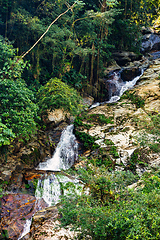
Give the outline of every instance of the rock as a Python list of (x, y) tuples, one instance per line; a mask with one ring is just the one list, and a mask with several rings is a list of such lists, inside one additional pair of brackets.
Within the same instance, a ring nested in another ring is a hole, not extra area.
[(142, 40), (141, 48), (141, 52), (143, 53), (150, 52), (152, 50), (160, 50), (160, 36), (156, 34), (152, 33), (150, 34), (145, 34)]
[(87, 97), (83, 97), (83, 105), (87, 106), (88, 107), (92, 105), (94, 101), (94, 98), (91, 96), (85, 96)]
[[(118, 102), (113, 104), (104, 104), (91, 109), (86, 113), (89, 115), (96, 115), (101, 114), (108, 118), (113, 119), (113, 124), (102, 123), (94, 122), (95, 121), (90, 122), (91, 126), (89, 130), (84, 128), (80, 130), (88, 133), (88, 134), (97, 138), (96, 143), (100, 145), (101, 149), (109, 149), (109, 146), (107, 144), (107, 140), (113, 142), (116, 150), (119, 154), (119, 158), (115, 158), (115, 169), (119, 169), (119, 164), (123, 163), (122, 168), (127, 168), (130, 159), (134, 152), (142, 145), (139, 144), (145, 144), (149, 147), (146, 151), (143, 149), (140, 151), (138, 161), (135, 165), (135, 171), (140, 177), (148, 167), (155, 167), (160, 165), (160, 152), (158, 152), (158, 146), (155, 145), (156, 141), (160, 141), (160, 134), (152, 133), (155, 127), (152, 118), (154, 115), (158, 117), (160, 112), (160, 82), (159, 78), (160, 72), (160, 60), (156, 59), (150, 65), (144, 72), (143, 76), (141, 76), (139, 84), (132, 90), (129, 91), (135, 96), (136, 101), (144, 100), (144, 106), (141, 108), (137, 107), (133, 100), (127, 99), (122, 99)], [(155, 146), (157, 153), (155, 153), (150, 147), (153, 143), (153, 150)], [(94, 157), (93, 151), (89, 153), (89, 158)], [(146, 162), (141, 161), (144, 156), (145, 156)], [(151, 129), (151, 132), (144, 132), (148, 129), (146, 128)], [(109, 157), (113, 157), (108, 150)], [(85, 164), (82, 164), (85, 168), (86, 162), (85, 160)], [(99, 154), (95, 159), (101, 155)], [(86, 123), (84, 119), (84, 124)]]
[(66, 120), (66, 119), (70, 117), (70, 113), (67, 112), (61, 109), (56, 109), (53, 111), (48, 113), (48, 121), (51, 122), (52, 122), (56, 125), (57, 125), (61, 122)]
[(36, 198), (32, 196), (25, 194), (10, 194), (3, 196), (1, 199), (1, 231), (5, 231), (6, 230), (8, 234), (8, 237), (13, 240), (17, 240), (18, 238), (21, 234), (23, 230), (24, 226), (26, 220), (31, 218), (33, 215), (38, 209), (36, 205)]
[(120, 70), (121, 68), (116, 62), (115, 60), (113, 63), (112, 61), (112, 64), (105, 69), (104, 72), (104, 76), (107, 77), (109, 73), (117, 70)]
[(123, 69), (121, 73), (121, 77), (123, 80), (124, 81), (130, 81), (134, 79), (135, 77), (140, 75), (141, 73), (141, 69), (137, 67), (132, 67), (134, 68), (127, 68)]
[(63, 229), (65, 228), (60, 227), (60, 221), (56, 219), (59, 219), (58, 210), (56, 206), (52, 206), (39, 211), (34, 215), (30, 233), (31, 239), (40, 240), (58, 240), (62, 239), (66, 240), (73, 239), (76, 235), (77, 234), (73, 231), (71, 231), (71, 226), (68, 227), (68, 229)]
[(148, 34), (154, 33), (154, 30), (148, 27), (143, 26), (141, 30), (141, 31), (143, 35)]
[(132, 61), (139, 60), (142, 58), (142, 55), (139, 55), (132, 52), (122, 51), (118, 51), (120, 52), (115, 52), (114, 51), (113, 56), (118, 65), (123, 66), (128, 63)]

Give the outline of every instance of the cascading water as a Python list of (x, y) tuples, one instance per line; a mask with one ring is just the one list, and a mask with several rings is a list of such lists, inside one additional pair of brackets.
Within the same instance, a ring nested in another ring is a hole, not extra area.
[(40, 163), (37, 169), (40, 170), (57, 171), (69, 169), (74, 163), (78, 156), (78, 143), (77, 143), (75, 135), (74, 136), (73, 131), (74, 125), (70, 125), (64, 130), (63, 131), (60, 140), (54, 154), (52, 158), (45, 162)]
[(123, 93), (129, 89), (133, 88), (141, 76), (143, 75), (144, 71), (142, 68), (141, 71), (140, 75), (136, 76), (133, 80), (129, 81), (123, 81), (120, 76), (120, 72), (122, 71), (116, 72), (115, 71), (112, 75), (112, 79), (110, 79), (106, 81), (106, 85), (108, 85), (109, 93), (109, 100), (101, 103), (94, 103), (90, 108), (90, 109), (100, 105), (100, 104), (109, 103), (113, 103), (118, 101), (123, 94)]
[[(37, 169), (39, 170), (58, 171), (69, 169), (74, 163), (78, 156), (78, 144), (76, 140), (76, 138), (73, 132), (74, 125), (70, 125), (65, 129), (63, 131), (61, 137), (54, 154), (52, 158), (45, 162), (40, 163)], [(66, 176), (62, 175), (48, 174), (50, 175), (46, 175), (44, 179), (40, 179), (38, 182), (37, 187), (35, 194), (37, 200), (42, 199), (49, 205), (47, 206), (55, 205), (59, 200), (62, 193), (62, 185), (64, 186), (67, 182), (71, 182), (75, 183), (79, 182), (79, 181), (71, 179)]]
[(129, 89), (131, 89), (134, 85), (135, 87), (135, 85), (139, 79), (143, 74), (144, 70), (142, 69), (141, 68), (141, 73), (140, 75), (135, 77), (133, 80), (129, 81), (121, 81), (119, 77), (118, 77), (116, 73), (114, 80), (112, 81), (116, 82), (116, 92), (114, 93), (111, 92), (111, 96), (108, 102), (108, 103), (117, 102), (123, 94), (123, 93)]
[[(39, 211), (41, 208), (41, 202), (42, 198), (43, 200), (48, 206), (52, 206), (57, 204), (60, 200), (60, 196), (63, 194), (67, 195), (69, 192), (69, 188), (65, 189), (65, 185), (70, 182), (74, 184), (75, 190), (76, 192), (80, 194), (83, 185), (78, 180), (60, 173), (47, 173), (42, 177), (43, 178), (38, 180), (37, 187), (35, 192), (35, 196), (37, 200), (36, 203), (38, 207)], [(61, 137), (54, 154), (52, 158), (45, 162), (39, 164), (37, 170), (55, 171), (59, 171), (69, 169), (74, 163), (78, 156), (78, 144), (76, 140), (76, 138), (73, 132), (74, 124), (67, 126), (67, 128), (63, 130)], [(24, 230), (19, 238), (19, 240), (23, 238), (30, 230), (30, 226), (32, 221), (32, 219), (28, 219), (25, 224), (24, 226)]]
[(51, 174), (45, 177), (45, 178), (38, 181), (37, 188), (35, 194), (35, 195), (38, 201), (42, 199), (50, 206), (56, 205), (60, 200), (60, 196), (63, 194), (66, 195), (69, 193), (68, 187), (66, 190), (65, 187), (68, 182), (69, 182), (73, 183), (75, 187), (76, 192), (78, 193), (78, 189), (83, 185), (79, 183), (79, 180), (68, 177), (62, 174), (54, 175), (55, 174)]
[(23, 231), (21, 235), (18, 239), (19, 240), (23, 238), (30, 230), (31, 222), (32, 224), (32, 217), (31, 219), (27, 219), (25, 224), (24, 227)]

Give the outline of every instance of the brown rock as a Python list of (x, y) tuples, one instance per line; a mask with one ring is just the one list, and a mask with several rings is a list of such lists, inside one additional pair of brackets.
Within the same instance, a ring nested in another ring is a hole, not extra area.
[(17, 240), (18, 238), (21, 234), (23, 230), (24, 225), (27, 219), (30, 219), (33, 215), (38, 209), (36, 203), (36, 198), (32, 196), (25, 194), (10, 194), (3, 196), (1, 199), (1, 231), (2, 231), (6, 230), (8, 233), (8, 237), (13, 240)]

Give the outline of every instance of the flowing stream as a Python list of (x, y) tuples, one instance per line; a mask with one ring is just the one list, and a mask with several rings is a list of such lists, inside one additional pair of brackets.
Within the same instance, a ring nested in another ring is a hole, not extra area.
[(113, 79), (107, 80), (106, 82), (109, 86), (109, 100), (101, 103), (98, 102), (93, 104), (90, 108), (90, 109), (98, 106), (105, 103), (113, 103), (118, 101), (125, 91), (129, 90), (129, 89), (133, 88), (142, 75), (143, 75), (144, 71), (142, 68), (141, 71), (140, 75), (136, 76), (135, 78), (130, 81), (123, 81), (121, 78), (120, 73), (121, 71), (117, 72), (119, 73), (115, 72), (113, 74)]
[(65, 129), (63, 131), (60, 140), (54, 154), (52, 158), (45, 162), (40, 163), (37, 169), (39, 170), (58, 171), (69, 169), (74, 163), (78, 156), (78, 143), (77, 143), (75, 135), (74, 136), (73, 131), (74, 125), (70, 125)]
[[(39, 164), (36, 170), (45, 170), (46, 174), (42, 178), (38, 180), (37, 187), (35, 194), (37, 200), (37, 204), (42, 199), (50, 206), (54, 205), (58, 203), (62, 194), (69, 194), (68, 189), (63, 187), (69, 182), (73, 183), (76, 189), (77, 193), (80, 192), (80, 187), (82, 187), (82, 183), (75, 179), (71, 177), (65, 175), (61, 173), (61, 170), (66, 170), (70, 168), (78, 157), (78, 144), (75, 136), (73, 132), (74, 125), (70, 125), (65, 129), (63, 131), (60, 140), (54, 153), (52, 158), (46, 161)], [(110, 88), (109, 96), (109, 100), (104, 103), (110, 103), (117, 102), (126, 90), (132, 88), (143, 74), (143, 70), (141, 70), (141, 74), (130, 81), (123, 82), (120, 77), (120, 72), (116, 73), (116, 72), (112, 73), (115, 74), (111, 80), (107, 80), (107, 84), (109, 84)], [(20, 239), (29, 232), (31, 223), (31, 219), (26, 221), (23, 232)], [(94, 103), (90, 108), (95, 107), (103, 103)], [(50, 174), (49, 171), (53, 171)]]

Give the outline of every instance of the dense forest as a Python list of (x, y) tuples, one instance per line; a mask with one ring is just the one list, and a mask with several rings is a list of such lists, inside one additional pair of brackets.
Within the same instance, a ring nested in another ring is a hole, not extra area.
[[(0, 62), (1, 76), (0, 87), (1, 111), (1, 131), (0, 146), (8, 145), (15, 138), (29, 137), (30, 133), (40, 124), (40, 117), (45, 109), (52, 109), (62, 107), (72, 112), (79, 109), (79, 100), (75, 95), (75, 89), (82, 94), (88, 92), (92, 94), (93, 89), (90, 87), (97, 84), (101, 76), (103, 77), (103, 68), (112, 61), (112, 53), (116, 50), (129, 50), (139, 53), (140, 49), (141, 35), (141, 27), (153, 24), (153, 20), (157, 18), (159, 10), (159, 1), (154, 0), (134, 1), (131, 0), (119, 1), (114, 0), (110, 1), (61, 1), (17, 1), (7, 0), (5, 1), (0, 1), (0, 47), (1, 51)], [(64, 96), (57, 95), (51, 98), (47, 103), (46, 99), (52, 85), (56, 86), (58, 80), (59, 92), (63, 92)], [(50, 24), (59, 16), (61, 17), (55, 22), (37, 45), (24, 57), (24, 55), (36, 42), (45, 32)], [(66, 102), (66, 94), (63, 83), (68, 85), (67, 87), (73, 96), (73, 100), (70, 104), (76, 106), (69, 106), (69, 102)]]
[[(104, 90), (100, 80), (104, 78), (104, 69), (114, 61), (114, 52), (119, 51), (128, 51), (133, 52), (138, 56), (142, 55), (140, 48), (142, 37), (142, 28), (152, 27), (160, 12), (160, 0), (85, 0), (81, 1), (67, 0), (0, 0), (0, 154), (6, 154), (9, 147), (21, 142), (27, 143), (40, 129), (44, 130), (48, 112), (60, 108), (74, 116), (78, 115), (84, 109), (82, 98), (89, 95), (93, 96), (95, 100), (103, 100)], [(97, 164), (95, 169), (89, 165), (88, 170), (82, 169), (78, 172), (82, 181), (90, 187), (91, 194), (79, 196), (73, 191), (73, 195), (62, 199), (63, 209), (61, 209), (63, 226), (70, 224), (74, 225), (76, 230), (81, 229), (78, 239), (91, 239), (96, 240), (105, 239), (109, 240), (118, 239), (146, 239), (160, 239), (160, 217), (157, 213), (160, 205), (160, 173), (158, 169), (154, 174), (146, 173), (139, 184), (145, 186), (136, 192), (126, 189), (128, 185), (140, 179), (132, 172), (113, 173), (109, 172), (101, 164)], [(94, 165), (92, 161), (88, 163)]]

